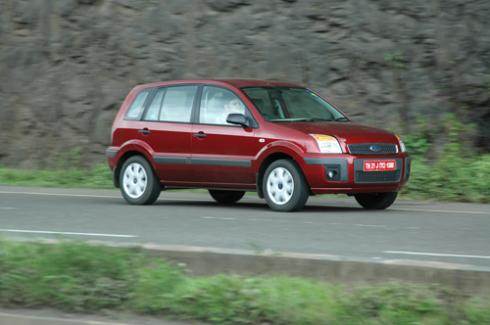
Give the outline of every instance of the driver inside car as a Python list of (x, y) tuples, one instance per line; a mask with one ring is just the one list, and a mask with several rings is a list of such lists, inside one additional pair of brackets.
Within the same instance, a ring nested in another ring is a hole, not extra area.
[(225, 103), (224, 108), (224, 114), (220, 117), (224, 120), (219, 122), (221, 123), (219, 124), (230, 124), (226, 122), (226, 120), (229, 114), (236, 113), (241, 114), (245, 114), (245, 110), (243, 105), (238, 99), (234, 98)]

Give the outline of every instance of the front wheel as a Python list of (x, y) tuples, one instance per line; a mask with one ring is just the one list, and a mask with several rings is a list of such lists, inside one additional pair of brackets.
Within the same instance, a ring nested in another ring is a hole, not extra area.
[(241, 199), (244, 195), (246, 191), (238, 191), (216, 190), (209, 190), (209, 192), (212, 198), (217, 202), (223, 204), (231, 204), (235, 203)]
[(125, 161), (121, 169), (120, 178), (121, 191), (124, 198), (128, 203), (136, 205), (149, 205), (154, 203), (157, 199), (161, 191), (160, 183), (147, 160), (141, 156), (132, 156)]
[(366, 209), (379, 209), (377, 210), (385, 209), (392, 205), (395, 201), (397, 197), (398, 192), (389, 192), (387, 193), (365, 193), (355, 194), (355, 198), (358, 203)]
[(299, 168), (290, 160), (281, 159), (275, 161), (269, 165), (264, 174), (262, 186), (265, 199), (270, 208), (277, 211), (292, 211), (299, 210), (303, 208), (309, 196), (308, 186)]

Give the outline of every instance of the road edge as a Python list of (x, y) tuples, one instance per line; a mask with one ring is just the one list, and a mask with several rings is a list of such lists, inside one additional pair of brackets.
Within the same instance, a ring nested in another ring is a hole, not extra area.
[(197, 321), (189, 321), (171, 320), (155, 316), (145, 316), (128, 313), (113, 315), (90, 314), (82, 313), (78, 314), (74, 313), (65, 313), (58, 310), (48, 308), (30, 309), (16, 309), (0, 308), (0, 324), (11, 325), (145, 325), (198, 325), (205, 324)]
[(297, 277), (305, 277), (335, 283), (353, 284), (358, 283), (380, 283), (393, 281), (442, 285), (468, 294), (483, 293), (490, 293), (490, 271), (454, 268), (449, 265), (432, 265), (422, 262), (418, 263), (401, 260), (378, 262), (347, 260), (341, 259), (334, 256), (318, 256), (307, 254), (285, 253), (267, 253), (251, 254), (247, 252), (235, 252), (217, 251), (212, 249), (178, 248), (169, 249), (164, 247), (146, 245), (141, 248), (152, 255), (164, 258), (174, 263), (184, 265), (191, 275), (213, 275), (222, 273), (244, 275), (281, 275)]
[[(162, 258), (185, 269), (190, 276), (207, 276), (219, 274), (231, 274), (247, 276), (281, 276), (304, 277), (334, 283), (349, 284), (371, 284), (391, 282), (403, 282), (433, 285), (438, 285), (456, 290), (464, 294), (490, 294), (490, 268), (477, 268), (467, 265), (425, 261), (403, 260), (384, 260), (378, 261), (354, 260), (334, 255), (296, 253), (288, 252), (256, 251), (207, 247), (172, 245), (120, 243), (101, 241), (87, 241), (93, 245), (102, 245), (117, 248), (128, 248), (140, 251), (151, 256)], [(63, 242), (58, 240), (42, 240), (37, 242), (52, 244)]]

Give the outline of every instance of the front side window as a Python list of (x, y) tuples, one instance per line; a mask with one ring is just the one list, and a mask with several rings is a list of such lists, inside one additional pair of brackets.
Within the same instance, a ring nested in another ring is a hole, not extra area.
[(139, 119), (144, 109), (144, 107), (145, 101), (149, 93), (149, 89), (144, 91), (140, 92), (136, 97), (128, 110), (126, 114), (126, 118), (128, 119), (135, 120)]
[[(158, 121), (179, 122), (190, 122), (194, 98), (197, 90), (197, 86), (174, 86), (159, 90), (154, 99), (156, 106), (161, 105), (158, 116)], [(157, 113), (148, 111), (152, 116)], [(163, 93), (160, 94), (161, 90)]]
[(208, 86), (204, 86), (202, 94), (200, 108), (199, 121), (200, 123), (226, 125), (234, 125), (226, 122), (229, 114), (233, 113), (246, 114), (246, 110), (245, 106), (242, 102), (232, 91), (223, 88)]
[(275, 87), (248, 87), (242, 89), (254, 104), (267, 121), (278, 122), (311, 121), (349, 121), (346, 117), (332, 106), (316, 94), (305, 88)]

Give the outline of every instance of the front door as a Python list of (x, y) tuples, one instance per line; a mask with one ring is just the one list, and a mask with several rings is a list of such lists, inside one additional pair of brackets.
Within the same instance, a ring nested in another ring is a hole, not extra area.
[(231, 113), (249, 114), (246, 107), (236, 94), (227, 89), (213, 86), (203, 86), (197, 119), (198, 123), (192, 125), (192, 140), (191, 147), (192, 151), (191, 162), (193, 169), (193, 180), (203, 186), (228, 188), (239, 187), (255, 188), (255, 174), (252, 168), (251, 164), (261, 147), (253, 128), (247, 128), (227, 123), (225, 118)]

